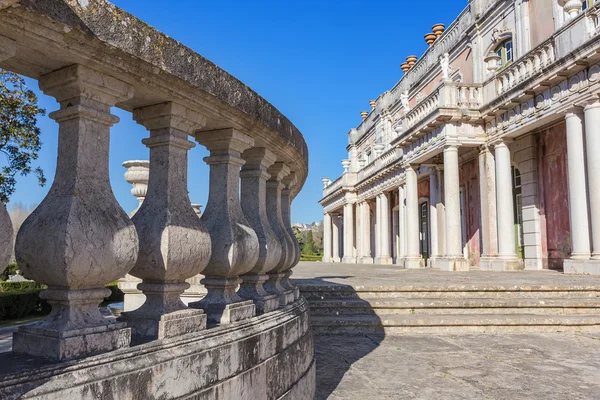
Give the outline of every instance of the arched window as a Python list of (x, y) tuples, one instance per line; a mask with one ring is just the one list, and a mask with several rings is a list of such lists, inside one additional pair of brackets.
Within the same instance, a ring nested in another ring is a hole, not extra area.
[(495, 52), (500, 59), (498, 61), (498, 68), (504, 67), (510, 64), (514, 61), (514, 55), (513, 42), (512, 38), (504, 41), (496, 47)]

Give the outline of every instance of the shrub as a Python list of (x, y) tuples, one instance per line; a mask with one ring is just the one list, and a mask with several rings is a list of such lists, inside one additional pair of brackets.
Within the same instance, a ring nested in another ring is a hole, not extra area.
[(18, 264), (14, 263), (9, 263), (5, 271), (1, 273), (0, 274), (0, 281), (4, 281), (8, 280), (10, 274), (11, 275), (15, 275), (17, 270), (19, 270)]
[(39, 292), (40, 290), (46, 288), (41, 285), (35, 282), (31, 281), (17, 281), (15, 282), (9, 281), (5, 282), (0, 282), (0, 293), (17, 292), (29, 291), (33, 291), (37, 290)]
[(29, 291), (0, 293), (0, 320), (19, 319), (31, 314), (35, 310), (37, 306), (40, 311), (43, 309), (39, 295), (40, 290), (31, 290)]
[(112, 291), (111, 292), (110, 296), (105, 299), (105, 301), (109, 303), (122, 302), (124, 301), (124, 293), (118, 288), (118, 284), (117, 282), (113, 282), (105, 286)]
[(318, 261), (322, 261), (322, 255), (301, 255), (300, 260), (301, 261), (311, 261), (313, 262)]

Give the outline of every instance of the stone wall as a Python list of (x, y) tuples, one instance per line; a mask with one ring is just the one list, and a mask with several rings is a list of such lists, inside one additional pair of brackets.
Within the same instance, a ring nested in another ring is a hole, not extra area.
[(85, 399), (95, 400), (212, 399), (250, 400), (269, 399), (303, 400), (314, 399), (315, 371), (313, 341), (309, 326), (309, 315), (306, 301), (302, 299), (294, 304), (279, 310), (244, 322), (216, 328), (199, 333), (154, 342), (76, 361), (57, 364), (43, 364), (38, 360), (17, 361), (10, 353), (4, 353), (0, 362), (0, 398), (7, 400), (22, 398), (46, 400)]

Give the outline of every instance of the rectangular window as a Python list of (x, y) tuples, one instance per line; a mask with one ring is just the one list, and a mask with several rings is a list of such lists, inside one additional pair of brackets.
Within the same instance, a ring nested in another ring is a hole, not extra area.
[(506, 62), (507, 64), (512, 62), (513, 60), (513, 44), (512, 40), (510, 40), (506, 42)]
[(370, 149), (366, 154), (366, 158), (367, 164), (370, 164), (372, 160), (371, 153)]

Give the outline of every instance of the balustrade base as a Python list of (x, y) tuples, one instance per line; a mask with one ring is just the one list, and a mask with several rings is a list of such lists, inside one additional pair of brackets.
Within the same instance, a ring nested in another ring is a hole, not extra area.
[(376, 257), (375, 260), (375, 264), (384, 265), (389, 265), (393, 264), (393, 259), (389, 256), (382, 256), (380, 257)]
[(596, 275), (600, 275), (600, 260), (585, 260), (570, 259), (564, 260), (564, 264), (563, 266), (565, 274), (573, 274)]
[(289, 289), (291, 290), (284, 290), (283, 293), (279, 294), (279, 298), (280, 306), (284, 307), (295, 302), (295, 289), (293, 290)]
[(254, 317), (256, 314), (256, 308), (254, 303), (251, 299), (247, 301), (245, 301), (227, 304), (212, 303), (202, 307), (206, 313), (209, 320), (218, 323), (222, 325), (245, 320)]
[(296, 301), (300, 299), (301, 294), (300, 292), (300, 288), (297, 286), (295, 286), (293, 290), (294, 292), (294, 297)]
[(203, 310), (195, 309), (185, 309), (162, 315), (153, 315), (141, 313), (135, 311), (122, 313), (119, 321), (126, 322), (128, 326), (132, 329), (132, 342), (137, 343), (141, 343), (148, 342), (153, 340), (178, 337), (185, 334), (202, 331), (206, 329), (207, 317)]
[(246, 300), (250, 300), (254, 303), (257, 315), (260, 315), (271, 312), (278, 309), (280, 305), (279, 296), (276, 294), (268, 294), (258, 298), (248, 298), (241, 296)]
[(426, 266), (422, 257), (406, 257), (404, 260), (404, 267), (407, 269), (422, 269)]
[(461, 258), (456, 258), (452, 257), (446, 258), (445, 256), (441, 258), (437, 258), (435, 261), (436, 266), (442, 271), (449, 271), (464, 272), (469, 271), (470, 267), (469, 259)]
[(523, 270), (524, 268), (522, 261), (517, 258), (510, 258), (488, 257), (481, 257), (480, 260), (480, 264), (479, 266), (481, 270), (498, 271), (514, 271)]
[(62, 361), (85, 357), (128, 347), (131, 341), (131, 330), (124, 322), (113, 322), (106, 325), (67, 331), (59, 331), (33, 326), (22, 326), (13, 335), (13, 353), (41, 357), (55, 361)]

